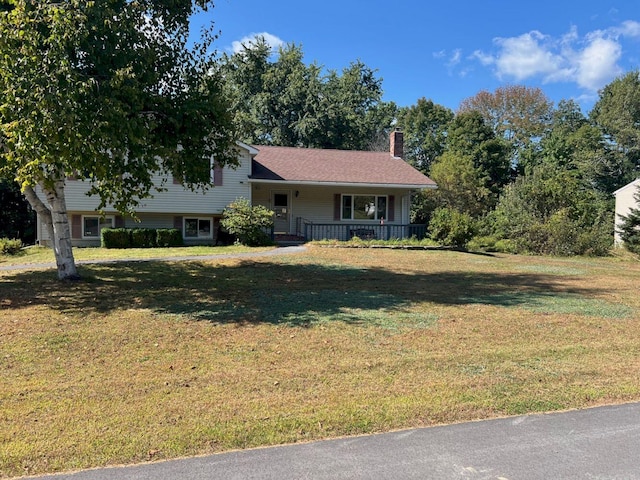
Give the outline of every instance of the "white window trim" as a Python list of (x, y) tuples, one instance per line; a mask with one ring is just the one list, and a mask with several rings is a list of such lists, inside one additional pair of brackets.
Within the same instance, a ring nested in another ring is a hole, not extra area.
[(105, 228), (115, 228), (115, 215), (105, 215), (104, 217), (100, 215), (81, 215), (81, 221), (82, 239), (100, 239), (100, 228), (97, 236), (89, 235), (85, 235), (85, 218), (97, 218), (99, 221), (104, 218), (104, 220), (111, 220), (111, 227), (102, 227)]
[[(183, 237), (185, 240), (189, 239), (213, 239), (213, 230), (214, 226), (213, 219), (214, 218), (208, 217), (185, 216), (183, 219)], [(186, 236), (186, 224), (187, 220), (197, 220), (198, 222), (202, 221), (200, 220), (209, 221), (210, 224), (209, 235), (207, 236), (200, 235), (199, 228), (197, 236)]]
[[(349, 222), (378, 222), (382, 219), (377, 217), (377, 206), (378, 198), (383, 197), (386, 199), (385, 206), (386, 204), (386, 214), (387, 216), (383, 218), (386, 222), (388, 215), (389, 211), (389, 195), (367, 194), (360, 193), (358, 194), (352, 194), (348, 193), (346, 194), (341, 194), (340, 213), (340, 221)], [(354, 208), (354, 197), (359, 197), (357, 196), (363, 197), (372, 196), (375, 198), (376, 212), (376, 216), (372, 219), (355, 219), (354, 216), (355, 209)], [(349, 219), (343, 217), (343, 213), (344, 197), (349, 196), (352, 198), (351, 203), (351, 218)]]

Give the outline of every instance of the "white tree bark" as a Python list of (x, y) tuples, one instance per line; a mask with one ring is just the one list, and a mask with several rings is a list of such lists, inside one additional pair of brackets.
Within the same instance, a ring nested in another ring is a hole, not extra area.
[(28, 186), (22, 191), (33, 210), (37, 212), (46, 229), (50, 239), (54, 238), (53, 224), (50, 210), (41, 200), (37, 195), (35, 191), (32, 187)]
[(40, 201), (32, 190), (33, 195), (37, 200), (35, 205), (26, 193), (27, 198), (38, 213), (40, 213), (43, 207), (45, 211), (42, 217), (49, 233), (55, 256), (58, 274), (58, 278), (62, 280), (76, 280), (80, 278), (78, 274), (73, 253), (71, 241), (71, 234), (68, 217), (66, 209), (66, 203), (64, 191), (64, 180), (59, 180), (54, 183), (54, 188), (48, 188), (41, 184), (41, 188), (46, 196), (49, 206)]

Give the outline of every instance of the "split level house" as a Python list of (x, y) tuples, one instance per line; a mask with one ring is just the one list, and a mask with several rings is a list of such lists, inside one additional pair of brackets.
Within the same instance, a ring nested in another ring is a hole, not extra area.
[[(74, 246), (96, 246), (100, 244), (100, 230), (105, 227), (150, 228), (175, 228), (181, 231), (186, 244), (214, 244), (218, 240), (219, 224), (224, 208), (238, 198), (246, 198), (254, 205), (263, 205), (274, 211), (274, 234), (276, 239), (300, 240), (337, 239), (345, 240), (355, 236), (370, 238), (401, 238), (424, 234), (424, 226), (410, 225), (410, 208), (412, 193), (419, 190), (436, 188), (435, 183), (403, 160), (403, 137), (400, 131), (391, 132), (390, 152), (352, 151), (269, 146), (253, 146), (237, 142), (239, 166), (212, 169), (214, 187), (205, 192), (194, 192), (184, 187), (178, 178), (165, 183), (166, 190), (143, 200), (137, 209), (138, 222), (107, 208), (102, 216), (96, 210), (100, 200), (85, 194), (90, 187), (87, 181), (69, 179), (66, 183), (65, 193)], [(38, 239), (41, 244), (49, 244), (46, 230), (38, 220)]]
[(634, 181), (624, 186), (613, 193), (615, 197), (615, 246), (622, 246), (622, 240), (620, 237), (619, 231), (622, 221), (620, 217), (621, 215), (625, 216), (629, 214), (632, 208), (640, 208), (640, 204), (636, 201), (635, 196), (638, 192), (640, 188), (640, 177)]

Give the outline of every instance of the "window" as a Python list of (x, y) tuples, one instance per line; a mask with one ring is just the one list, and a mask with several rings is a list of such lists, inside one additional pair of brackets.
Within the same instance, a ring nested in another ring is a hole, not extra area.
[(211, 158), (208, 163), (206, 160), (202, 159), (195, 164), (195, 170), (193, 176), (185, 175), (185, 183), (196, 183), (200, 179), (206, 179), (208, 175), (210, 183), (215, 183), (215, 162), (213, 158)]
[(100, 238), (100, 232), (102, 228), (114, 228), (114, 216), (107, 216), (103, 217), (99, 216), (82, 216), (82, 238)]
[(341, 220), (379, 220), (383, 218), (387, 219), (387, 196), (363, 195), (342, 195), (342, 205)]
[(184, 223), (184, 238), (212, 238), (212, 220), (209, 218), (185, 218)]

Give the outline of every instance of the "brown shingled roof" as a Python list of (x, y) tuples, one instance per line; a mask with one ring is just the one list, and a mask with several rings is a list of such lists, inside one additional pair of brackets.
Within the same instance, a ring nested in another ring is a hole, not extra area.
[(365, 184), (380, 184), (410, 186), (414, 188), (434, 188), (435, 183), (403, 160), (392, 156), (387, 152), (354, 151), (270, 146), (255, 146), (259, 153), (254, 158), (252, 179), (310, 183)]

